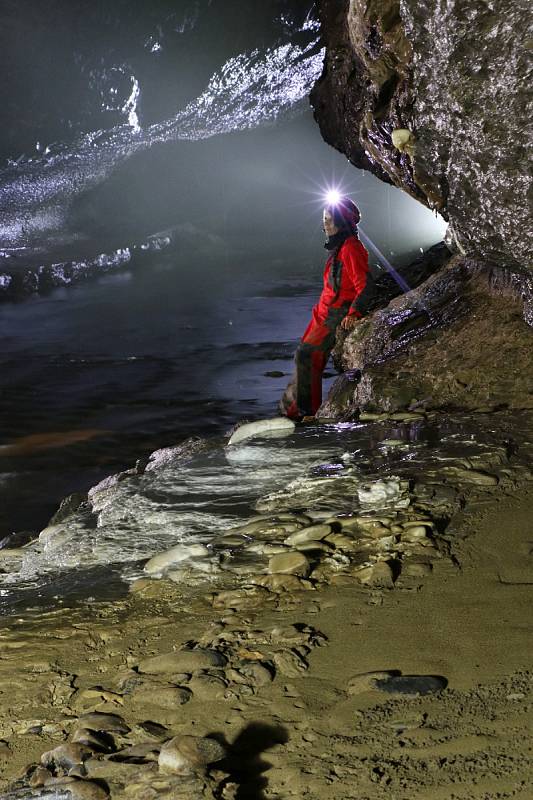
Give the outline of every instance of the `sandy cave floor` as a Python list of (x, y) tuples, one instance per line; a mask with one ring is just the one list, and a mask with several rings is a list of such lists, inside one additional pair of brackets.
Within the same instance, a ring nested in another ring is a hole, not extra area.
[[(213, 611), (202, 592), (185, 598), (177, 586), (160, 580), (118, 603), (50, 613), (33, 620), (8, 620), (0, 634), (0, 701), (1, 707), (0, 792), (43, 753), (63, 742), (80, 713), (95, 710), (120, 714), (132, 729), (125, 742), (143, 742), (142, 721), (152, 720), (168, 728), (167, 738), (178, 733), (221, 734), (233, 755), (230, 778), (214, 777), (221, 798), (351, 798), (359, 800), (494, 800), (502, 798), (530, 798), (533, 775), (530, 734), (533, 729), (530, 610), (533, 546), (532, 486), (469, 507), (451, 522), (456, 534), (452, 557), (435, 562), (431, 576), (399, 580), (394, 590), (369, 589), (352, 582), (314, 592), (284, 593), (278, 606), (231, 613)], [(255, 688), (223, 692), (199, 686), (187, 704), (166, 710), (145, 696), (141, 704), (125, 688), (136, 664), (147, 656), (164, 653), (191, 641), (207, 645), (223, 631), (228, 641), (236, 640), (242, 658), (251, 661), (286, 648), (306, 657), (278, 661), (275, 679)], [(395, 669), (405, 674), (445, 675), (450, 684), (443, 693), (422, 697), (393, 697), (350, 679), (362, 673)], [(144, 767), (129, 763), (112, 765), (112, 798), (160, 796), (143, 792), (137, 776)], [(182, 797), (162, 791), (161, 797)]]

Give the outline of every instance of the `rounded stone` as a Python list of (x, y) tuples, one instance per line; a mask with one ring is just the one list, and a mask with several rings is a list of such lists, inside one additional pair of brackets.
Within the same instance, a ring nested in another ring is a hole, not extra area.
[(370, 566), (362, 568), (355, 573), (355, 577), (362, 583), (369, 586), (375, 587), (392, 588), (393, 586), (393, 574), (391, 568), (387, 563), (382, 561)]
[(234, 590), (225, 590), (216, 594), (213, 598), (213, 607), (216, 609), (232, 609), (236, 611), (247, 611), (259, 608), (272, 599), (272, 596), (268, 590), (257, 585)]
[(401, 538), (402, 541), (412, 543), (426, 540), (428, 537), (428, 532), (426, 527), (421, 525), (417, 525), (402, 529)]
[(41, 759), (41, 763), (45, 768), (52, 767), (67, 772), (74, 767), (80, 765), (92, 755), (92, 751), (88, 748), (78, 743), (67, 743), (59, 746), (42, 754)]
[(77, 743), (89, 748), (94, 751), (112, 752), (113, 748), (112, 742), (112, 738), (104, 732), (99, 733), (83, 727), (76, 727), (71, 737), (72, 743)]
[(273, 573), (274, 574), (262, 575), (251, 578), (255, 583), (267, 589), (271, 592), (278, 593), (284, 591), (298, 591), (310, 589), (312, 586), (309, 581), (303, 580), (293, 574)]
[(226, 755), (226, 750), (218, 741), (209, 738), (184, 735), (179, 735), (165, 743), (161, 749), (158, 761), (160, 771), (162, 772), (180, 775), (187, 775), (197, 771), (202, 771), (210, 764), (222, 760)]
[(342, 533), (330, 533), (324, 541), (332, 545), (337, 549), (347, 549), (352, 550), (358, 548), (358, 541)]
[(134, 693), (133, 699), (142, 705), (152, 705), (161, 708), (171, 710), (187, 703), (191, 699), (193, 694), (191, 690), (181, 687), (154, 687), (150, 689), (142, 689)]
[(214, 699), (222, 699), (227, 689), (227, 685), (224, 679), (215, 675), (205, 674), (201, 673), (191, 679), (190, 685), (191, 689), (196, 697), (207, 700)]
[(119, 715), (96, 712), (90, 712), (79, 717), (79, 726), (89, 730), (95, 731), (114, 732), (126, 734), (131, 730), (123, 719)]
[(285, 539), (285, 543), (292, 546), (312, 541), (320, 541), (333, 531), (330, 525), (322, 524), (307, 527), (293, 533)]
[(292, 574), (298, 576), (308, 576), (310, 569), (310, 563), (304, 553), (297, 551), (291, 551), (289, 552), (272, 556), (269, 561), (268, 569), (271, 574), (276, 573)]
[(180, 650), (146, 659), (139, 663), (138, 668), (139, 673), (156, 674), (174, 673), (185, 672), (193, 672), (211, 667), (219, 667), (225, 666), (227, 660), (224, 655), (214, 650), (202, 648), (190, 650)]

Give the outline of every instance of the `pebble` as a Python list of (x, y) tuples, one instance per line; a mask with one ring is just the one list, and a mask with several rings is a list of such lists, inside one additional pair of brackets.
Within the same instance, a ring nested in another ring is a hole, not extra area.
[(258, 542), (246, 547), (246, 552), (269, 556), (281, 553), (286, 552), (288, 548), (282, 544), (263, 542)]
[(194, 558), (202, 558), (211, 554), (206, 546), (201, 544), (195, 544), (189, 545), (181, 544), (154, 556), (144, 565), (144, 571), (150, 574), (155, 574), (161, 572), (169, 566)]
[(53, 776), (51, 772), (46, 768), (41, 766), (37, 766), (33, 772), (28, 782), (31, 788), (38, 788), (44, 786)]
[(273, 432), (281, 434), (289, 435), (294, 432), (296, 426), (294, 422), (286, 417), (278, 417), (270, 419), (265, 419), (254, 422), (241, 425), (235, 430), (229, 439), (228, 445), (233, 445), (250, 438), (258, 436), (267, 436)]
[(79, 717), (79, 726), (94, 731), (115, 732), (125, 734), (129, 733), (130, 729), (122, 718), (117, 715), (98, 712), (90, 712)]
[(332, 530), (330, 525), (321, 524), (319, 525), (313, 525), (293, 533), (285, 539), (285, 544), (293, 546), (294, 545), (314, 541), (319, 541), (325, 538)]
[(411, 577), (426, 577), (431, 574), (432, 570), (432, 565), (428, 563), (418, 562), (407, 562), (402, 565), (402, 576)]
[(201, 699), (223, 699), (227, 687), (227, 683), (222, 677), (209, 674), (199, 674), (192, 678), (189, 685), (194, 695)]
[(213, 598), (212, 604), (215, 609), (231, 609), (235, 611), (246, 611), (253, 610), (262, 606), (270, 600), (274, 599), (274, 595), (265, 588), (258, 586), (249, 586), (234, 590), (228, 590), (217, 593)]
[(41, 764), (46, 768), (50, 767), (67, 772), (72, 768), (80, 765), (92, 755), (92, 751), (88, 748), (78, 743), (67, 743), (59, 746), (42, 754), (41, 759)]
[(273, 661), (278, 670), (284, 675), (288, 677), (300, 677), (308, 668), (308, 664), (305, 658), (292, 650), (281, 650), (273, 653)]
[(274, 670), (269, 669), (259, 662), (249, 662), (240, 666), (237, 672), (243, 678), (245, 683), (251, 683), (252, 685), (261, 687), (269, 684), (273, 681), (274, 675)]
[[(373, 538), (378, 538), (381, 536), (388, 535), (390, 532), (389, 526), (384, 525), (381, 521), (372, 519), (358, 519), (357, 525), (364, 533), (364, 534)], [(347, 528), (343, 522), (343, 530)]]
[(179, 735), (164, 744), (159, 755), (158, 763), (161, 771), (181, 775), (186, 775), (199, 771), (203, 771), (208, 765), (218, 762), (226, 757), (226, 751), (223, 745), (211, 738)]
[(229, 546), (229, 547), (246, 545), (250, 540), (250, 538), (242, 534), (229, 534), (219, 539), (217, 543), (224, 546)]
[(83, 727), (76, 727), (71, 738), (72, 743), (77, 743), (89, 748), (94, 751), (108, 753), (114, 751), (114, 744), (110, 736), (103, 734), (103, 735)]
[(133, 759), (142, 759), (150, 762), (157, 761), (162, 745), (151, 742), (145, 742), (127, 747), (121, 750), (113, 756), (113, 761), (119, 761)]
[(277, 593), (286, 591), (291, 592), (313, 589), (312, 584), (308, 581), (291, 574), (277, 573), (273, 574), (254, 576), (250, 579), (257, 585), (268, 589), (269, 593)]
[(374, 685), (377, 690), (390, 694), (395, 694), (412, 697), (437, 693), (442, 691), (447, 687), (448, 683), (447, 679), (442, 676), (393, 675), (389, 674), (384, 677), (376, 678)]
[[(294, 545), (294, 549), (295, 549), (301, 552), (330, 553), (334, 548), (333, 543), (328, 536), (324, 541), (309, 541)], [(338, 536), (340, 534), (334, 534)]]
[(158, 723), (150, 721), (146, 721), (139, 724), (139, 729), (145, 734), (147, 734), (157, 740), (160, 741), (164, 739), (168, 732), (166, 727)]
[(392, 588), (394, 583), (392, 570), (388, 563), (381, 561), (373, 565), (357, 570), (354, 574), (359, 581), (365, 585), (375, 587)]
[(358, 548), (358, 542), (351, 537), (345, 535), (341, 533), (331, 533), (325, 538), (324, 542), (332, 545), (338, 549), (348, 549), (352, 550)]
[(424, 526), (416, 525), (411, 527), (403, 529), (401, 533), (401, 541), (406, 542), (412, 543), (424, 541), (428, 539), (428, 529)]
[(200, 648), (191, 650), (184, 649), (146, 659), (140, 662), (138, 666), (139, 673), (158, 674), (188, 672), (193, 672), (211, 667), (221, 667), (225, 666), (227, 660), (225, 656), (217, 651), (209, 649)]
[(312, 519), (310, 515), (293, 512), (278, 512), (280, 513), (268, 514), (261, 514), (255, 515), (248, 519), (248, 523), (263, 522), (279, 522), (298, 523), (301, 525), (309, 525), (312, 523)]
[(193, 695), (193, 693), (190, 689), (182, 687), (154, 687), (150, 689), (142, 689), (134, 693), (133, 700), (142, 705), (151, 705), (165, 709), (172, 710), (189, 702)]
[(304, 577), (308, 575), (310, 570), (310, 562), (304, 554), (298, 551), (292, 551), (272, 556), (269, 560), (268, 569), (270, 573), (286, 573)]

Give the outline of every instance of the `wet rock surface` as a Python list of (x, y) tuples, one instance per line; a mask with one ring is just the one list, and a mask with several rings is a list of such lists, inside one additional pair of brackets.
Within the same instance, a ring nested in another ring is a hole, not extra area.
[[(401, 787), (413, 797), (430, 794), (437, 785), (462, 786), (469, 797), (481, 797), (470, 780), (473, 773), (498, 791), (529, 781), (523, 738), (516, 733), (531, 715), (530, 676), (524, 671), (523, 624), (529, 613), (526, 596), (529, 556), (526, 529), (512, 522), (518, 496), (527, 514), (531, 494), (532, 414), (502, 414), (442, 417), (431, 434), (431, 418), (415, 413), (364, 422), (366, 434), (377, 443), (371, 453), (349, 445), (350, 425), (342, 428), (343, 453), (327, 437), (327, 426), (307, 426), (300, 435), (325, 438), (318, 448), (323, 458), (267, 494), (260, 493), (247, 514), (210, 537), (216, 570), (206, 573), (187, 562), (178, 581), (172, 568), (137, 578), (128, 597), (109, 603), (92, 602), (9, 617), (0, 635), (0, 739), (10, 759), (0, 759), (0, 789), (9, 800), (54, 797), (87, 800), (141, 798), (236, 798), (246, 796), (322, 798), (353, 793), (380, 800)], [(120, 508), (120, 521), (140, 506), (142, 476), (132, 474), (90, 493), (93, 513)], [(261, 457), (273, 458), (272, 443), (240, 444), (241, 457), (260, 471)], [(148, 474), (151, 497), (178, 474), (169, 460)], [(494, 527), (484, 529), (480, 512), (501, 504)], [(503, 535), (506, 543), (505, 554), (490, 555)], [(80, 525), (79, 510), (72, 511), (70, 526)], [(281, 454), (291, 443), (280, 439), (275, 446)], [(471, 608), (458, 630), (457, 615)], [(500, 503), (509, 494), (514, 505)]]
[(528, 125), (528, 55), (523, 33), (528, 24), (528, 3), (503, 2), (494, 7), (473, 1), (443, 5), (433, 0), (372, 0), (368, 4), (353, 0), (322, 0), (319, 5), (326, 50), (324, 73), (310, 96), (324, 139), (349, 157), (352, 163), (401, 188), (443, 214), (451, 222), (450, 236), (459, 250), (489, 262), (526, 269), (530, 266), (531, 243), (527, 197), (529, 180), (524, 133)]
[(319, 412), (321, 418), (348, 419), (358, 411), (391, 413), (409, 409), (460, 409), (531, 408), (533, 404), (533, 372), (530, 355), (533, 339), (533, 330), (528, 323), (531, 298), (528, 282), (523, 282), (521, 291), (512, 291), (512, 277), (501, 275), (500, 282), (477, 272), (467, 260), (460, 257), (455, 259), (419, 287), (394, 300), (384, 309), (375, 312), (356, 326), (352, 333), (339, 335), (334, 355), (338, 367), (343, 370)]

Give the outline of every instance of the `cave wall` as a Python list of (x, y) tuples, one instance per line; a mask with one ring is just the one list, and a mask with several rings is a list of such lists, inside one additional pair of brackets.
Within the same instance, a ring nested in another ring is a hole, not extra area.
[(523, 270), (531, 266), (532, 237), (530, 229), (528, 193), (530, 189), (528, 147), (531, 113), (531, 66), (526, 31), (531, 17), (527, 0), (400, 0), (320, 0), (319, 8), (326, 51), (324, 71), (310, 98), (324, 139), (347, 156), (352, 163), (401, 188), (431, 208), (439, 211), (450, 223), (450, 241), (459, 252), (482, 261)]

